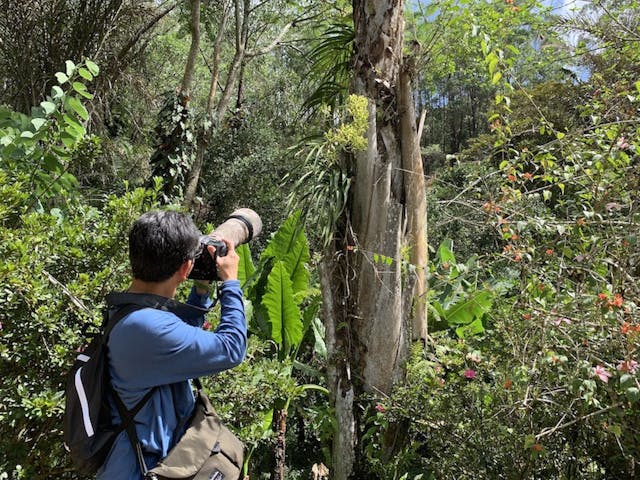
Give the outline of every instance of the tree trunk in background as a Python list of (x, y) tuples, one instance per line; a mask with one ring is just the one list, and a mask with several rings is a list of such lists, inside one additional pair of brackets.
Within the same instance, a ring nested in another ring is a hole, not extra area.
[(190, 24), (191, 36), (191, 44), (180, 89), (180, 93), (185, 97), (189, 97), (191, 89), (193, 85), (193, 79), (196, 62), (199, 51), (200, 37), (200, 0), (190, 0), (191, 10), (191, 20)]
[[(235, 50), (233, 58), (227, 72), (226, 77), (218, 103), (214, 106), (214, 102), (217, 90), (219, 75), (219, 56), (224, 32), (230, 13), (231, 6), (225, 3), (217, 37), (214, 44), (214, 61), (206, 114), (213, 122), (212, 129), (220, 128), (225, 116), (229, 110), (237, 81), (238, 83), (238, 98), (240, 98), (242, 90), (242, 76), (246, 62), (251, 58), (269, 53), (278, 46), (293, 24), (292, 22), (285, 25), (271, 43), (255, 51), (247, 51), (250, 32), (250, 16), (253, 11), (250, 0), (233, 0), (233, 4), (235, 24)], [(204, 161), (204, 156), (209, 132), (203, 131), (199, 137), (195, 159), (188, 178), (183, 205), (189, 210), (193, 205)]]
[(287, 411), (287, 406), (282, 402), (276, 402), (279, 403), (274, 410), (273, 421), (273, 430), (275, 435), (274, 442), (275, 442), (274, 449), (275, 463), (273, 471), (272, 470), (271, 480), (284, 480), (285, 476), (286, 443)]
[[(212, 69), (212, 74), (209, 89), (208, 99), (205, 114), (206, 119), (213, 121), (212, 117), (219, 79), (220, 63), (220, 52), (223, 38), (230, 11), (227, 4), (225, 3), (222, 15), (213, 48)], [(189, 210), (192, 208), (194, 201), (204, 161), (204, 155), (211, 130), (218, 127), (212, 124), (209, 129), (202, 129), (199, 135), (198, 140), (195, 159), (188, 176), (187, 184), (185, 190), (184, 206)]]
[[(355, 155), (351, 196), (332, 252), (326, 253), (320, 269), (328, 352), (330, 356), (328, 373), (338, 428), (334, 439), (332, 478), (337, 480), (366, 477), (360, 440), (363, 418), (372, 412), (354, 407), (354, 402), (364, 392), (382, 396), (391, 392), (393, 386), (405, 378), (404, 364), (408, 356), (412, 330), (420, 337), (426, 334), (426, 320), (421, 302), (414, 302), (414, 292), (425, 293), (424, 272), (426, 256), (424, 181), (416, 134), (416, 122), (408, 72), (403, 73), (402, 52), (404, 22), (402, 0), (354, 0), (355, 53), (353, 92), (368, 98), (369, 121), (367, 133), (368, 149)], [(394, 449), (398, 426), (391, 425), (383, 435), (385, 456), (390, 456)], [(401, 248), (410, 245), (412, 259), (417, 259), (419, 276), (402, 266)]]

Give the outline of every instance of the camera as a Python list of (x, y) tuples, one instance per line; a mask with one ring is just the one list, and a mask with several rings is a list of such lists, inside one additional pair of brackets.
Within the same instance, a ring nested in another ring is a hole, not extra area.
[[(202, 235), (200, 239), (200, 249), (193, 268), (188, 278), (211, 281), (218, 281), (216, 260), (217, 256), (227, 256), (227, 244), (221, 239), (224, 239), (232, 243), (235, 247), (248, 242), (260, 234), (262, 227), (262, 222), (258, 214), (253, 210), (246, 208), (242, 208), (235, 211), (217, 228), (210, 235)], [(216, 250), (213, 257), (209, 254), (208, 247), (210, 245), (214, 246)]]

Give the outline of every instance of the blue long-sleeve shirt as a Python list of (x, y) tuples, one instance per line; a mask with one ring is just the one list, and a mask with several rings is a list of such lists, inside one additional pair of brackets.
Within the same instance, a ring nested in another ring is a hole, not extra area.
[[(132, 312), (119, 321), (110, 333), (108, 358), (112, 384), (128, 410), (134, 407), (152, 387), (159, 386), (135, 418), (135, 426), (148, 468), (152, 468), (178, 441), (194, 408), (195, 402), (189, 379), (212, 374), (237, 366), (245, 357), (247, 332), (240, 283), (236, 280), (224, 281), (220, 289), (221, 321), (214, 332), (203, 330), (204, 315), (182, 319), (170, 312), (151, 308), (146, 308)], [(122, 432), (117, 438), (104, 464), (97, 473), (97, 480), (140, 480), (142, 476), (138, 462), (126, 432)], [(187, 304), (207, 308), (212, 304), (207, 295), (198, 295), (192, 288)], [(121, 421), (114, 405), (112, 411), (115, 424)]]

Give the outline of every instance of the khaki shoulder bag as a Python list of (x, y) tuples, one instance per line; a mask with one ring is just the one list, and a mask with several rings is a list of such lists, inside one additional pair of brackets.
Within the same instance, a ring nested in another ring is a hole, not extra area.
[(198, 387), (195, 411), (187, 430), (168, 455), (146, 474), (145, 478), (149, 480), (180, 479), (207, 480), (236, 480), (240, 478), (242, 470), (244, 457), (244, 445), (222, 422), (215, 412), (208, 398), (202, 389), (198, 381)]
[[(160, 462), (153, 469), (147, 469), (144, 462), (139, 441), (134, 426), (127, 429), (127, 433), (137, 455), (145, 480), (185, 479), (183, 480), (237, 480), (241, 478), (244, 458), (244, 445), (223, 423), (215, 412), (198, 379), (193, 380), (197, 387), (196, 400), (194, 413), (185, 432), (178, 442)], [(115, 403), (120, 404), (118, 398)]]

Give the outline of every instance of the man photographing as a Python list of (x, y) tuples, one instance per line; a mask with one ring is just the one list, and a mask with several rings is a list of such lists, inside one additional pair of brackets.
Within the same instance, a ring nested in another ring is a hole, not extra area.
[[(232, 243), (223, 238), (227, 251), (226, 256), (215, 256), (215, 246), (209, 245), (204, 253), (200, 241), (201, 234), (187, 215), (170, 211), (153, 211), (143, 214), (132, 226), (129, 233), (129, 253), (133, 279), (127, 294), (154, 300), (153, 305), (177, 304), (173, 301), (178, 286), (188, 278), (197, 256), (209, 254), (216, 259), (217, 277), (222, 282), (219, 291), (221, 318), (217, 330), (210, 332), (202, 329), (205, 310), (212, 305), (207, 286), (200, 283), (192, 288), (184, 308), (170, 309), (149, 307), (138, 309), (124, 316), (110, 332), (108, 344), (108, 361), (111, 384), (126, 408), (131, 409), (153, 389), (152, 393), (135, 417), (135, 428), (146, 467), (151, 468), (170, 451), (183, 434), (195, 405), (190, 379), (213, 374), (240, 364), (245, 357), (247, 332), (240, 284), (237, 278), (239, 258)], [(136, 453), (125, 430), (117, 438), (97, 476), (98, 480), (141, 480), (143, 476)], [(120, 422), (118, 410), (113, 404), (112, 413), (115, 423)]]

